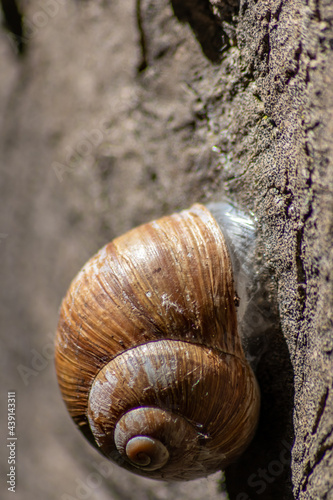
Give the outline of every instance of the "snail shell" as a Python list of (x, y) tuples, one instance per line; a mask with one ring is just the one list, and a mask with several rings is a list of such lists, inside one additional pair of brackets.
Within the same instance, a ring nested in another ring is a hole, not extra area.
[(207, 208), (197, 203), (189, 209), (141, 226), (112, 241), (91, 258), (73, 281), (62, 303), (56, 341), (56, 369), (61, 392), (70, 414), (85, 436), (106, 456), (132, 472), (152, 478), (166, 480), (188, 480), (208, 475), (234, 461), (248, 445), (254, 434), (259, 412), (259, 390), (252, 370), (245, 357), (238, 333), (232, 268), (226, 241), (215, 219)]

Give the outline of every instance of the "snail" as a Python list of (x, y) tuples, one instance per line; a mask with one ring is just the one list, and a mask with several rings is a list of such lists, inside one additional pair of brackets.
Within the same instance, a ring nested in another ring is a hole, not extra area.
[[(244, 236), (250, 243), (247, 251), (253, 249), (254, 227), (249, 219), (237, 220), (238, 215), (226, 215), (229, 205), (206, 207), (197, 203), (189, 209), (140, 226), (113, 240), (88, 261), (72, 282), (62, 303), (56, 338), (55, 363), (60, 390), (71, 417), (89, 441), (107, 457), (128, 470), (153, 479), (168, 480), (188, 480), (206, 476), (226, 466), (237, 459), (253, 438), (258, 420), (260, 401), (259, 387), (249, 361), (245, 355), (238, 329), (237, 312), (239, 293), (235, 291), (233, 265), (241, 287), (246, 268), (240, 272), (239, 256), (245, 252)], [(227, 227), (223, 234), (220, 225)], [(242, 231), (234, 229), (242, 224)]]

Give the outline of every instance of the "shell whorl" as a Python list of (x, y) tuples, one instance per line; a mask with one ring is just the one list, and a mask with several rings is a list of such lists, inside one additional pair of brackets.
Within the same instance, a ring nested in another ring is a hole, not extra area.
[[(144, 435), (160, 441), (168, 450), (170, 455), (162, 471), (150, 472), (150, 477), (166, 477), (176, 479), (188, 479), (205, 475), (215, 470), (218, 465), (226, 465), (241, 453), (248, 441), (248, 436), (253, 434), (256, 420), (250, 419), (256, 409), (257, 387), (251, 370), (245, 361), (233, 355), (220, 352), (207, 347), (170, 339), (144, 344), (120, 354), (103, 367), (95, 379), (90, 392), (88, 415), (91, 430), (99, 447), (105, 455), (126, 467), (124, 449), (129, 439), (137, 435)], [(120, 455), (115, 434), (117, 427), (122, 420), (125, 435)], [(140, 414), (141, 419), (134, 420), (133, 410), (140, 407), (144, 407), (145, 413)], [(131, 433), (128, 433), (129, 426), (125, 424), (132, 415)], [(124, 381), (126, 381), (126, 398), (124, 398)], [(179, 463), (183, 469), (179, 473)]]
[(150, 471), (156, 470), (161, 468), (168, 462), (170, 454), (166, 445), (162, 443), (160, 439), (152, 436), (156, 433), (159, 434), (166, 434), (166, 429), (170, 427), (169, 422), (173, 425), (178, 424), (177, 420), (169, 419), (167, 413), (157, 408), (144, 407), (134, 409), (123, 415), (116, 425), (114, 435), (114, 442), (117, 449), (121, 456), (130, 461), (134, 466)]
[[(245, 359), (237, 329), (235, 302), (231, 264), (223, 234), (210, 212), (202, 205), (195, 205), (188, 210), (149, 223), (132, 230), (102, 248), (83, 268), (74, 280), (62, 304), (56, 342), (56, 366), (60, 388), (69, 412), (86, 437), (106, 455), (125, 467), (153, 478), (170, 479), (188, 479), (205, 475), (226, 465), (240, 454), (250, 441), (255, 430), (259, 405), (259, 392), (254, 376)], [(158, 412), (170, 430), (161, 431), (156, 418), (141, 415), (140, 422), (144, 425), (134, 435), (121, 439), (119, 430), (133, 410), (141, 407)], [(176, 419), (187, 439), (188, 447), (169, 445), (177, 441), (171, 424)], [(153, 421), (155, 426), (149, 435), (146, 426)], [(137, 435), (149, 439), (138, 441), (133, 441)], [(179, 463), (186, 461), (185, 469), (181, 472)], [(137, 452), (141, 445), (150, 453)]]
[[(159, 469), (168, 464), (164, 471), (165, 475), (170, 469), (170, 460), (174, 462), (172, 467), (176, 467), (180, 460), (182, 460), (186, 468), (190, 469), (194, 460), (194, 456), (198, 451), (198, 438), (197, 433), (194, 427), (182, 417), (171, 412), (152, 407), (141, 407), (127, 412), (118, 422), (115, 428), (115, 432), (114, 439), (116, 447), (121, 456), (133, 463), (137, 467), (145, 471), (154, 471)], [(137, 459), (138, 455), (141, 455), (141, 459)]]

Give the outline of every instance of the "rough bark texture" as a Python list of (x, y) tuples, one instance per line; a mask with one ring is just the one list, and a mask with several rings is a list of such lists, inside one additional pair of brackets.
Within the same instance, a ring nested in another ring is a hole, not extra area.
[[(103, 244), (135, 225), (198, 201), (205, 202), (227, 197), (256, 216), (259, 230), (258, 266), (263, 269), (269, 291), (275, 302), (270, 313), (275, 324), (256, 372), (262, 392), (262, 414), (256, 438), (240, 462), (227, 469), (224, 485), (231, 499), (333, 499), (332, 289), (333, 135), (333, 4), (327, 0), (238, 2), (162, 0), (75, 1), (51, 0), (42, 4), (33, 0), (19, 2), (26, 21), (23, 57), (14, 55), (15, 39), (3, 30), (0, 38), (1, 202), (0, 249), (3, 267), (1, 292), (3, 397), (8, 389), (17, 391), (17, 434), (18, 438), (17, 495), (19, 499), (113, 498), (117, 499), (224, 498), (215, 478), (192, 483), (165, 485), (137, 478), (108, 464), (78, 435), (61, 402), (54, 373), (52, 345), (59, 305), (70, 281), (84, 262)], [(8, 473), (7, 451), (2, 443), (3, 473)], [(5, 410), (0, 420), (7, 425)]]

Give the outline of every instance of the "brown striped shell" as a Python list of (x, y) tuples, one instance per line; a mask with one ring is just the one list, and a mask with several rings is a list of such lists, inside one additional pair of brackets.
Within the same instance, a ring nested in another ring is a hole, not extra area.
[(186, 480), (208, 475), (235, 460), (248, 445), (255, 431), (259, 410), (259, 390), (253, 373), (245, 358), (237, 330), (234, 286), (230, 259), (222, 232), (212, 215), (204, 206), (197, 204), (189, 209), (141, 226), (112, 241), (91, 258), (73, 281), (62, 303), (56, 341), (56, 367), (60, 388), (69, 412), (86, 437), (108, 457), (133, 472), (153, 478), (167, 480)]

